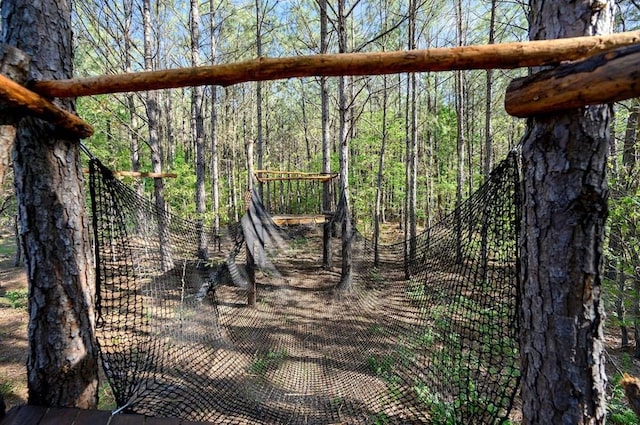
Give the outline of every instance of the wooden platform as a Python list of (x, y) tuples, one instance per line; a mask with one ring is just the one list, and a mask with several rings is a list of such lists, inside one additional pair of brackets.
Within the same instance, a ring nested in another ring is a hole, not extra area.
[(327, 216), (323, 214), (311, 215), (298, 215), (287, 214), (283, 215), (276, 215), (272, 216), (272, 218), (276, 225), (281, 226), (306, 225), (307, 224), (319, 224), (324, 223)]
[(189, 422), (174, 418), (153, 418), (139, 415), (125, 414), (112, 415), (110, 411), (92, 410), (87, 410), (72, 408), (50, 408), (26, 405), (15, 407), (8, 411), (4, 419), (0, 419), (0, 425), (199, 425), (210, 424), (203, 422)]

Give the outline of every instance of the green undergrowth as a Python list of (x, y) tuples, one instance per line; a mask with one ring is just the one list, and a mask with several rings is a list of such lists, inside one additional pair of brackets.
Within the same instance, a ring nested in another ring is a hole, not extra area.
[(4, 295), (0, 296), (0, 306), (6, 306), (15, 309), (19, 309), (26, 308), (28, 299), (28, 289), (21, 289), (19, 290), (11, 290), (7, 291)]
[(640, 421), (629, 407), (623, 388), (620, 384), (620, 381), (622, 377), (620, 374), (616, 374), (610, 383), (611, 389), (610, 397), (607, 403), (607, 423), (617, 425), (640, 425)]

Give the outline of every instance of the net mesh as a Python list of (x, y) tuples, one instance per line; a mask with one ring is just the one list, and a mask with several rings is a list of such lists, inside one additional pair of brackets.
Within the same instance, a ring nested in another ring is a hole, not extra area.
[[(317, 227), (299, 227), (286, 231), (275, 226), (254, 193), (241, 222), (223, 228), (219, 234), (161, 211), (121, 182), (94, 158), (90, 163), (90, 185), (97, 266), (98, 300), (97, 334), (103, 366), (120, 410), (148, 415), (239, 424), (259, 423), (290, 424), (364, 423), (501, 423), (508, 417), (517, 389), (519, 375), (517, 305), (519, 194), (516, 158), (513, 153), (495, 169), (487, 183), (441, 222), (407, 243), (416, 254), (405, 256), (405, 244), (380, 246), (376, 263), (372, 242), (356, 232), (353, 242), (353, 288), (350, 292), (335, 291), (340, 272), (321, 268), (322, 238)], [(256, 262), (257, 301), (254, 307), (246, 306), (249, 280), (248, 259)], [(198, 258), (198, 240), (207, 239), (210, 249), (208, 259)]]

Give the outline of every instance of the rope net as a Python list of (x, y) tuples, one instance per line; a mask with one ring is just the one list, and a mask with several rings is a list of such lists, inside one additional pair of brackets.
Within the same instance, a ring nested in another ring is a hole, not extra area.
[[(518, 179), (516, 159), (513, 154), (496, 168), (487, 183), (449, 216), (406, 244), (379, 246), (377, 263), (371, 241), (356, 232), (353, 242), (353, 287), (349, 292), (335, 291), (340, 272), (321, 268), (322, 236), (316, 227), (277, 228), (254, 193), (242, 221), (221, 229), (219, 236), (200, 224), (169, 215), (119, 181), (96, 159), (90, 161), (90, 185), (97, 266), (98, 300), (97, 334), (103, 367), (120, 410), (148, 415), (232, 424), (425, 423), (452, 424), (496, 424), (508, 419), (518, 384), (517, 317)], [(251, 258), (256, 265), (257, 301), (254, 307), (247, 307)], [(211, 251), (208, 256), (197, 248), (206, 241)], [(334, 242), (335, 253), (339, 255), (339, 241)]]

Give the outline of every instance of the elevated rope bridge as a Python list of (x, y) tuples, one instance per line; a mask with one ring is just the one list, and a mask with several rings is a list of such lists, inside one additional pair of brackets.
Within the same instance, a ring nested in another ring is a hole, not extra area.
[[(519, 370), (517, 305), (519, 186), (515, 155), (510, 155), (491, 175), (489, 181), (447, 218), (416, 237), (417, 250), (407, 266), (412, 278), (405, 279), (403, 244), (381, 246), (379, 267), (373, 267), (373, 243), (357, 233), (354, 242), (354, 284), (351, 292), (335, 291), (340, 273), (321, 269), (321, 241), (314, 226), (291, 228), (288, 233), (274, 224), (255, 193), (243, 221), (223, 229), (223, 254), (205, 261), (197, 257), (199, 236), (213, 238), (213, 232), (174, 216), (159, 214), (154, 204), (138, 196), (95, 159), (90, 162), (90, 185), (97, 266), (98, 306), (97, 332), (103, 367), (121, 411), (230, 424), (425, 423), (500, 423), (509, 415), (518, 385)], [(258, 266), (256, 307), (247, 307), (247, 248)]]

